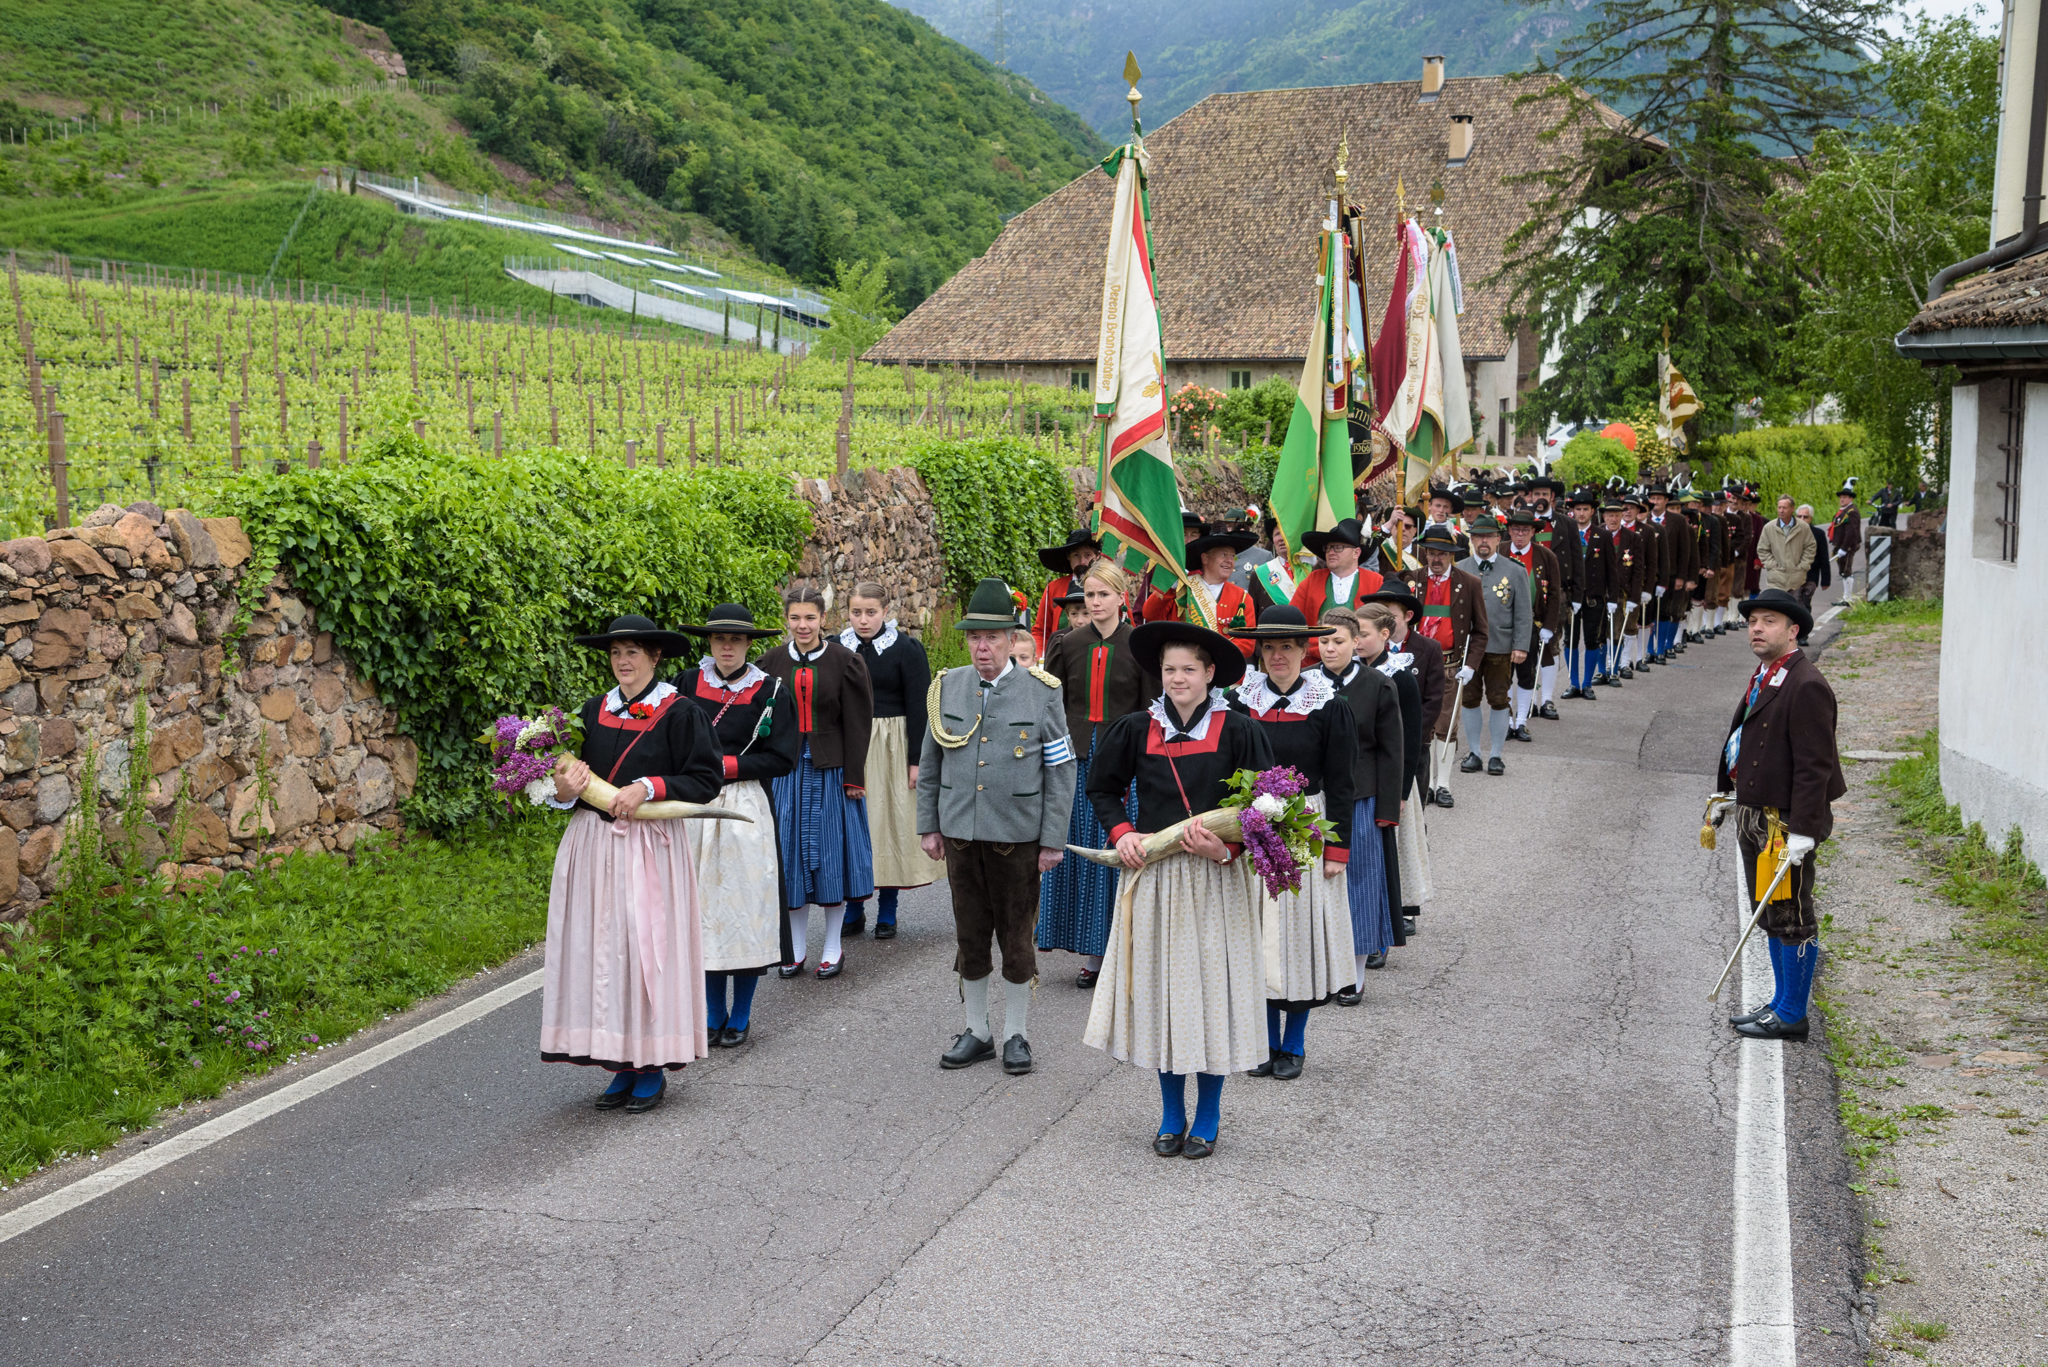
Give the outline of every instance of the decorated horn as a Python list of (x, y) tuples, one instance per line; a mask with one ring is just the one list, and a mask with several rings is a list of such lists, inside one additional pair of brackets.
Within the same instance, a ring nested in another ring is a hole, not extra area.
[[(632, 814), (632, 819), (645, 821), (671, 819), (724, 819), (752, 823), (752, 818), (742, 812), (709, 805), (671, 800), (655, 800), (642, 803)], [(586, 784), (581, 796), (583, 800), (600, 809), (608, 809), (621, 789), (593, 776)]]

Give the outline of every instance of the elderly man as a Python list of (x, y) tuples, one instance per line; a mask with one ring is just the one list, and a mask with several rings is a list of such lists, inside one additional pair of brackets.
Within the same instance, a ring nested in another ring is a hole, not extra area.
[[(1501, 527), (1491, 516), (1483, 515), (1469, 529), (1472, 551), (1457, 567), (1477, 580), (1487, 621), (1487, 649), (1480, 662), (1478, 675), (1465, 682), (1461, 701), (1468, 753), (1460, 765), (1461, 772), (1476, 772), (1483, 767), (1490, 776), (1504, 775), (1503, 750), (1511, 718), (1510, 683), (1516, 668), (1524, 663), (1534, 642), (1534, 598), (1529, 576), (1518, 563), (1500, 553)], [(1480, 758), (1482, 699), (1486, 709), (1487, 757)]]
[(1762, 570), (1761, 589), (1779, 589), (1796, 596), (1817, 551), (1814, 532), (1796, 518), (1794, 499), (1783, 495), (1777, 502), (1777, 519), (1764, 525), (1757, 540), (1756, 555)]
[(1015, 664), (1009, 655), (1018, 624), (1010, 589), (999, 579), (979, 582), (959, 623), (973, 666), (947, 670), (935, 681), (918, 771), (918, 827), (924, 852), (947, 866), (956, 928), (956, 972), (961, 983), (966, 1027), (940, 1059), (942, 1068), (961, 1069), (996, 1054), (988, 1005), (993, 941), (1001, 947), (1006, 1015), (1001, 1067), (1010, 1074), (1028, 1073), (1033, 1065), (1027, 1035), (1030, 994), (1036, 979), (1034, 935), (1042, 876), (1062, 860), (1077, 779), (1059, 683), (1051, 674)]
[[(1779, 861), (1795, 864), (1759, 921), (1767, 935), (1776, 989), (1770, 1003), (1734, 1014), (1729, 1020), (1739, 1034), (1762, 1039), (1805, 1039), (1809, 1032), (1807, 1011), (1818, 954), (1818, 922), (1813, 903), (1816, 846), (1832, 833), (1831, 803), (1847, 791), (1836, 748), (1836, 700), (1823, 673), (1797, 649), (1797, 637), (1812, 626), (1812, 616), (1793, 594), (1769, 587), (1742, 604), (1752, 651), (1759, 662), (1725, 739), (1718, 777), (1714, 820), (1718, 825), (1727, 802), (1734, 802), (1740, 855), (1751, 902), (1766, 889)], [(1760, 870), (1759, 854), (1771, 853)]]

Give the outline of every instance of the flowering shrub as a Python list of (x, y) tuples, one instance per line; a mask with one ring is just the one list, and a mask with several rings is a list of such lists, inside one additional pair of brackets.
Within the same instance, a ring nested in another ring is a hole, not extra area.
[(189, 999), (165, 1014), (182, 1019), (196, 1042), (211, 1039), (254, 1054), (266, 1054), (278, 1045), (270, 1007), (262, 1004), (269, 996), (260, 980), (276, 969), (280, 951), (274, 947), (258, 950), (244, 944), (230, 949), (224, 946), (211, 953), (194, 952), (194, 967), (204, 978)]
[(1224, 392), (1189, 382), (1175, 392), (1170, 401), (1170, 412), (1186, 427), (1201, 431), (1211, 422), (1226, 398)]
[(529, 720), (515, 715), (500, 716), (481, 741), (492, 745), (493, 789), (508, 796), (522, 792), (533, 805), (542, 805), (555, 795), (551, 773), (556, 755), (576, 753), (580, 747), (581, 735), (577, 722), (558, 707), (550, 707), (537, 717)]
[(1246, 769), (1237, 771), (1229, 781), (1230, 794), (1220, 806), (1238, 809), (1243, 845), (1272, 897), (1299, 890), (1305, 869), (1321, 856), (1325, 844), (1335, 833), (1330, 823), (1311, 809), (1304, 796), (1308, 781), (1298, 770), (1285, 765), (1261, 771)]

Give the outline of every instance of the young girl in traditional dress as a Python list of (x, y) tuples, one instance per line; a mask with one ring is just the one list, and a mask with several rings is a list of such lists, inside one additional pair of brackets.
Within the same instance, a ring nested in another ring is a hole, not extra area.
[[(1207, 1157), (1218, 1139), (1223, 1077), (1263, 1062), (1261, 1018), (1266, 983), (1259, 926), (1263, 889), (1251, 862), (1198, 823), (1190, 824), (1178, 850), (1147, 864), (1140, 832), (1154, 832), (1219, 807), (1237, 770), (1271, 768), (1273, 753), (1257, 723), (1230, 709), (1223, 689), (1244, 677), (1244, 656), (1226, 637), (1192, 624), (1156, 621), (1133, 630), (1130, 647), (1142, 666), (1161, 675), (1165, 697), (1111, 724), (1096, 745), (1086, 793), (1128, 871), (1083, 1042), (1159, 1074), (1163, 1108), (1153, 1150), (1162, 1156)], [(1187, 1074), (1197, 1074), (1197, 1105), (1192, 1121), (1187, 1117)], [(1139, 816), (1133, 824), (1125, 812), (1126, 795), (1135, 780)]]
[[(1326, 609), (1321, 621), (1337, 630), (1322, 642), (1322, 667), (1353, 714), (1354, 731), (1351, 832), (1347, 887), (1355, 954), (1355, 984), (1338, 999), (1344, 1005), (1357, 1005), (1365, 971), (1382, 966), (1388, 948), (1398, 942), (1392, 916), (1400, 903), (1394, 837), (1404, 771), (1403, 752), (1405, 734), (1396, 682), (1360, 660), (1360, 619), (1350, 609)], [(1382, 639), (1368, 643), (1375, 655), (1385, 646)]]
[(781, 683), (747, 660), (753, 643), (781, 635), (778, 629), (757, 627), (750, 609), (738, 603), (714, 607), (704, 625), (680, 628), (705, 640), (708, 653), (678, 682), (682, 694), (706, 717), (723, 753), (719, 806), (745, 813), (752, 821), (687, 822), (697, 873), (702, 917), (708, 1042), (712, 1047), (737, 1047), (748, 1038), (754, 994), (766, 969), (795, 960), (783, 912), (776, 821), (768, 784), (792, 772), (799, 756), (794, 708)]
[[(554, 862), (545, 950), (541, 1058), (603, 1068), (615, 1074), (597, 1108), (646, 1111), (661, 1103), (666, 1073), (707, 1055), (698, 887), (683, 820), (633, 820), (633, 813), (648, 800), (710, 801), (719, 791), (719, 750), (703, 716), (656, 674), (661, 661), (687, 646), (686, 638), (631, 614), (615, 619), (606, 633), (575, 638), (578, 644), (608, 651), (616, 688), (583, 704), (581, 755), (559, 759), (553, 777), (557, 807), (574, 808)], [(604, 810), (579, 800), (594, 774), (620, 789)]]
[[(867, 765), (874, 779), (865, 798), (876, 890), (876, 940), (895, 937), (899, 890), (930, 884), (934, 865), (920, 848), (916, 824), (917, 763), (926, 726), (926, 701), (931, 675), (924, 647), (886, 614), (891, 601), (885, 589), (875, 582), (856, 583), (848, 602), (848, 625), (839, 635), (839, 644), (858, 655), (867, 669), (874, 705)], [(843, 930), (858, 936), (866, 926), (864, 898), (849, 897)]]
[(784, 890), (793, 959), (777, 970), (786, 979), (800, 974), (808, 953), (809, 906), (815, 904), (824, 911), (825, 939), (816, 976), (824, 980), (842, 971), (843, 902), (873, 895), (875, 884), (865, 798), (866, 761), (872, 733), (872, 699), (866, 666), (858, 655), (823, 634), (825, 602), (817, 589), (799, 585), (784, 598), (788, 646), (771, 652), (761, 661), (764, 672), (781, 681), (795, 709), (800, 748), (795, 770), (773, 781)]
[[(1132, 577), (1108, 560), (1096, 560), (1081, 574), (1083, 620), (1051, 639), (1044, 668), (1060, 680), (1077, 766), (1077, 792), (1086, 793), (1090, 759), (1097, 741), (1118, 718), (1145, 709), (1160, 692), (1158, 681), (1140, 666), (1129, 644), (1134, 629), (1124, 612)], [(1059, 949), (1083, 955), (1084, 965), (1075, 982), (1086, 991), (1097, 983), (1119, 880), (1116, 869), (1069, 857), (1042, 878), (1036, 944), (1040, 950)], [(1104, 849), (1109, 842), (1091, 803), (1080, 799), (1074, 805), (1067, 838), (1071, 845)], [(1135, 800), (1124, 804), (1125, 820), (1136, 820)]]
[(1268, 1060), (1250, 1071), (1288, 1081), (1302, 1075), (1308, 1013), (1354, 983), (1356, 975), (1346, 876), (1352, 794), (1353, 718), (1330, 677), (1320, 669), (1304, 672), (1310, 640), (1335, 635), (1335, 627), (1309, 625), (1301, 608), (1285, 603), (1268, 610), (1255, 627), (1233, 631), (1232, 637), (1255, 642), (1254, 666), (1233, 692), (1232, 706), (1259, 724), (1279, 765), (1290, 766), (1304, 775), (1306, 801), (1317, 813), (1339, 813), (1318, 868), (1303, 869), (1301, 887), (1266, 903), (1263, 936), (1266, 970)]
[(1403, 584), (1371, 594), (1357, 609), (1360, 620), (1359, 658), (1396, 681), (1404, 729), (1403, 778), (1398, 824), (1395, 830), (1395, 944), (1405, 943), (1401, 920), (1412, 917), (1434, 894), (1420, 788), (1426, 777), (1428, 723), (1424, 720), (1421, 687), (1421, 667), (1415, 654), (1404, 646), (1411, 614), (1419, 618), (1423, 605)]

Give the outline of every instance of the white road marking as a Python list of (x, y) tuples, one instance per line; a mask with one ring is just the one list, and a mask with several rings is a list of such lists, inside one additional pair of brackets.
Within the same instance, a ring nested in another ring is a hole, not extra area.
[[(1793, 1367), (1797, 1363), (1785, 1133), (1782, 1042), (1743, 1038), (1738, 1047), (1738, 1071), (1731, 1295), (1730, 1367)], [(1744, 1006), (1769, 998), (1775, 985), (1765, 936), (1759, 930), (1744, 949), (1742, 985)], [(1753, 915), (1738, 851), (1735, 874), (1740, 929)]]
[(130, 1183), (465, 1026), (541, 988), (544, 971), (536, 970), (351, 1056), (172, 1137), (119, 1162), (89, 1173), (63, 1188), (0, 1215), (0, 1244)]

